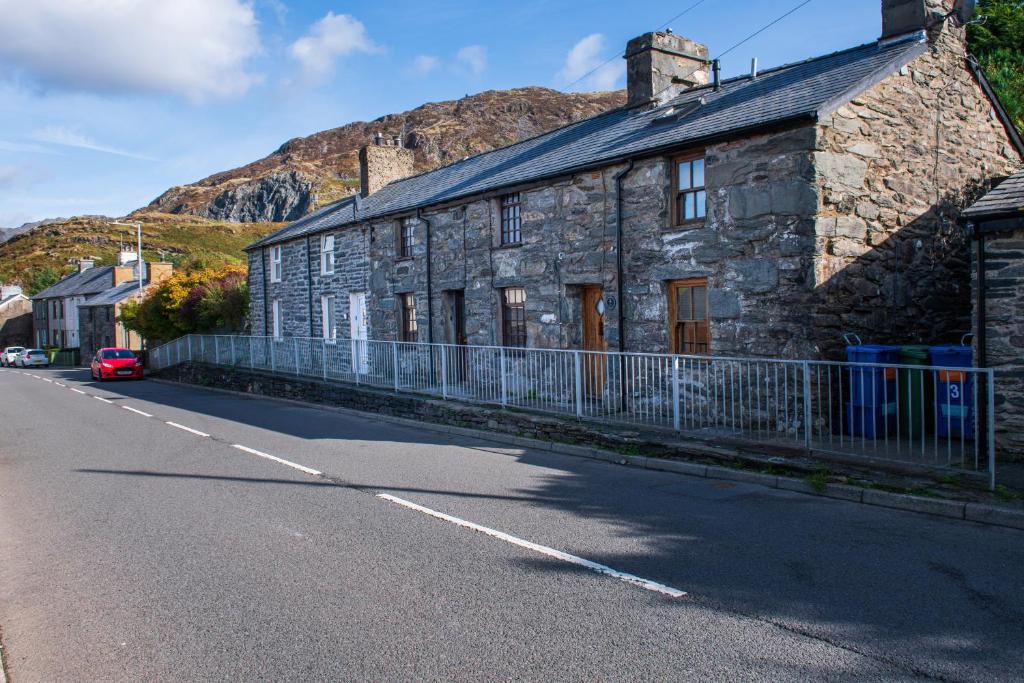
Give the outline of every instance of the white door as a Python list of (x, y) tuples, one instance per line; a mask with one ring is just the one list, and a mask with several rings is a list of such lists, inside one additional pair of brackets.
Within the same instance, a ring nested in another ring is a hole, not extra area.
[(357, 373), (364, 374), (368, 372), (367, 324), (366, 297), (365, 293), (350, 293), (350, 322), (353, 364)]

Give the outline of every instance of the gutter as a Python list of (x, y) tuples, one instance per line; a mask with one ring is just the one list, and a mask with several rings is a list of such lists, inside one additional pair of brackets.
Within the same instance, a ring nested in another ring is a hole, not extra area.
[(966, 60), (969, 67), (984, 92), (989, 99), (997, 116), (1004, 127), (1019, 155), (1024, 157), (1024, 141), (998, 96), (992, 88), (974, 55), (968, 54)]
[(314, 338), (313, 311), (312, 279), (311, 262), (311, 256), (310, 237), (308, 233), (305, 238), (306, 245), (307, 277), (307, 294), (309, 333), (310, 338)]
[[(416, 214), (417, 219), (426, 224), (426, 280), (427, 308), (428, 323), (427, 332), (427, 340), (428, 344), (433, 344), (433, 320), (432, 277), (431, 246), (432, 226), (431, 221), (422, 215), (422, 209), (418, 208)], [(433, 356), (431, 353), (431, 366), (433, 362)]]
[(264, 326), (264, 337), (269, 336), (268, 286), (267, 284), (268, 274), (266, 270), (267, 254), (265, 245), (261, 250), (261, 277), (263, 288), (263, 292), (264, 314), (263, 318)]

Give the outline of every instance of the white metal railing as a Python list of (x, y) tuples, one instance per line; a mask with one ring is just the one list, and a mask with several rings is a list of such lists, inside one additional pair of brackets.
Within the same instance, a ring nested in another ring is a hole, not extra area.
[(462, 400), (605, 421), (671, 429), (698, 437), (752, 440), (859, 459), (873, 459), (988, 473), (990, 487), (995, 487), (994, 378), (992, 369), (907, 365), (522, 348), (292, 337), (189, 335), (151, 350), (148, 359), (153, 370), (192, 361), (372, 386)]

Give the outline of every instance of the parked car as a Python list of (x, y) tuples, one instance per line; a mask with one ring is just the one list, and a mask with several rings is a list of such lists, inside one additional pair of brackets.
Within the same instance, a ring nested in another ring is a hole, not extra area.
[(50, 362), (48, 354), (42, 349), (25, 349), (19, 353), (16, 359), (16, 366), (24, 368), (41, 366), (49, 368)]
[(130, 349), (109, 347), (98, 350), (91, 363), (91, 374), (93, 379), (100, 381), (107, 379), (143, 379), (143, 362)]
[(9, 367), (13, 367), (18, 355), (26, 348), (19, 346), (6, 347), (0, 355), (0, 366)]

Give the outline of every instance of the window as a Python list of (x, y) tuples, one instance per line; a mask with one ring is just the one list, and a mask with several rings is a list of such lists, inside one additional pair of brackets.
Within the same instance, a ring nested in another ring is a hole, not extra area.
[(521, 243), (521, 206), (519, 193), (513, 193), (502, 196), (500, 200), (501, 214), (501, 245)]
[(326, 235), (321, 238), (321, 274), (333, 274), (335, 271), (335, 239), (334, 235)]
[(398, 258), (411, 258), (413, 255), (413, 247), (415, 243), (415, 230), (417, 219), (413, 217), (409, 217), (401, 220), (398, 228), (398, 241), (397, 250)]
[(272, 327), (273, 335), (276, 339), (282, 337), (282, 331), (283, 327), (282, 322), (282, 315), (280, 301), (274, 300), (272, 303)]
[(673, 225), (681, 225), (702, 221), (706, 214), (705, 165), (703, 156), (695, 158), (676, 159), (674, 163), (673, 178)]
[(525, 308), (526, 295), (523, 288), (516, 287), (502, 289), (502, 340), (504, 346), (513, 347), (525, 347), (527, 343)]
[(335, 306), (335, 296), (321, 296), (323, 339), (333, 342), (337, 339), (337, 328)]
[(414, 294), (410, 293), (399, 294), (401, 334), (400, 340), (404, 342), (417, 342), (417, 325), (415, 299)]
[(271, 247), (271, 282), (280, 282), (282, 278), (282, 246), (277, 246)]
[(670, 282), (668, 291), (670, 352), (682, 354), (705, 354), (710, 352), (710, 329), (708, 318), (707, 283), (706, 279), (692, 279)]

